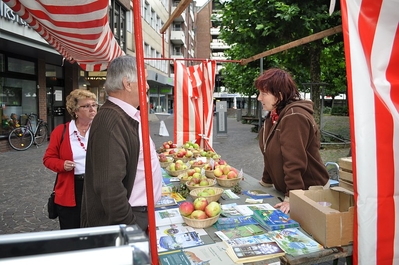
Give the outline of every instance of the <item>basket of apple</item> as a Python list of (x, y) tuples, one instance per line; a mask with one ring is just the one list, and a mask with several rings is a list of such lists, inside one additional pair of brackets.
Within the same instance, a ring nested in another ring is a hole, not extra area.
[(196, 168), (194, 167), (201, 168), (203, 167), (207, 164), (205, 163), (204, 162), (204, 161), (200, 159), (195, 159), (197, 160), (191, 160), (189, 161), (191, 165), (191, 168)]
[(177, 146), (174, 142), (173, 144), (173, 141), (169, 140), (170, 141), (163, 142), (162, 147), (160, 149), (161, 152), (167, 152), (178, 147)]
[(210, 202), (205, 198), (199, 197), (192, 202), (186, 201), (179, 205), (179, 211), (185, 223), (189, 226), (195, 228), (207, 228), (211, 226), (216, 223), (220, 215), (221, 207), (219, 203), (215, 201)]
[(158, 157), (160, 164), (162, 168), (166, 168), (168, 166), (174, 161), (173, 157), (170, 157), (166, 155), (163, 153), (162, 153), (158, 155)]
[(237, 170), (229, 165), (218, 165), (213, 171), (216, 180), (219, 185), (223, 187), (233, 187), (239, 183), (241, 179)]
[(185, 149), (186, 148), (179, 148), (173, 155), (174, 159), (177, 160), (182, 160), (183, 162), (187, 162), (193, 159), (194, 159), (194, 155), (193, 151)]
[(212, 159), (208, 162), (210, 163), (206, 163), (203, 167), (205, 171), (205, 175), (209, 178), (215, 178), (214, 171), (214, 169), (220, 165), (227, 165), (227, 164), (224, 160), (220, 159), (219, 161), (215, 161)]
[(190, 164), (188, 162), (188, 165), (181, 160), (175, 160), (177, 161), (173, 162), (166, 167), (165, 170), (170, 176), (176, 177), (186, 172), (190, 168)]
[(200, 152), (200, 156), (202, 157), (206, 157), (207, 160), (214, 159), (212, 160), (217, 161), (222, 157), (213, 151), (210, 150), (206, 151), (204, 150)]
[(205, 188), (197, 188), (193, 190), (190, 191), (190, 195), (193, 199), (194, 200), (200, 197), (206, 198), (209, 201), (207, 202), (218, 201), (222, 195), (224, 191), (224, 189), (223, 188), (215, 187), (207, 187)]
[(205, 175), (201, 175), (201, 173), (194, 173), (192, 177), (186, 182), (186, 185), (187, 187), (190, 191), (198, 188), (211, 187), (215, 185), (216, 185), (216, 183), (215, 179), (211, 179), (206, 177)]

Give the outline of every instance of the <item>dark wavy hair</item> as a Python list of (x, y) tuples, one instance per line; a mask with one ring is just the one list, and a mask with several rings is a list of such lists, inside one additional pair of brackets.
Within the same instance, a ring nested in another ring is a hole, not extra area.
[(270, 68), (262, 73), (254, 82), (255, 87), (261, 92), (273, 94), (277, 99), (275, 105), (278, 115), (282, 109), (288, 104), (301, 99), (297, 86), (292, 77), (290, 73), (284, 70), (276, 68)]

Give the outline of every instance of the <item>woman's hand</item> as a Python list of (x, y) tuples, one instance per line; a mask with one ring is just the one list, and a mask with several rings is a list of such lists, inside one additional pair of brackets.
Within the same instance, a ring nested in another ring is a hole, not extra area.
[(65, 171), (70, 171), (74, 169), (75, 168), (75, 164), (74, 161), (66, 160), (65, 159), (64, 166)]
[(279, 203), (274, 206), (274, 208), (278, 208), (283, 212), (286, 214), (288, 214), (290, 210), (290, 205), (288, 201), (284, 201), (280, 203)]

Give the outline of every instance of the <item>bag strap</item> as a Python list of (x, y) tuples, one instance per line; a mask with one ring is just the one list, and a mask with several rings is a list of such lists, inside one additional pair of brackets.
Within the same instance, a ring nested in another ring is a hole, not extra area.
[[(65, 132), (66, 132), (66, 125), (64, 122), (64, 128), (60, 143), (60, 147), (63, 141)], [(53, 189), (53, 191), (55, 191), (55, 187), (58, 179), (58, 173), (57, 173)]]

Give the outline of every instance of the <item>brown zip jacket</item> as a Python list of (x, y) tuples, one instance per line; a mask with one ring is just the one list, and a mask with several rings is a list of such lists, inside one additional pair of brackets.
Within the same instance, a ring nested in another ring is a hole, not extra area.
[(325, 186), (329, 180), (329, 176), (319, 152), (320, 146), (320, 134), (318, 126), (313, 117), (313, 102), (306, 100), (300, 100), (289, 104), (279, 113), (279, 119), (273, 125), (270, 116), (266, 118), (264, 124), (259, 133), (259, 143), (261, 151), (264, 157), (264, 169), (262, 179), (263, 183), (273, 184), (276, 190), (283, 192), (287, 196), (289, 196), (289, 191), (297, 189), (307, 189), (311, 186)]

